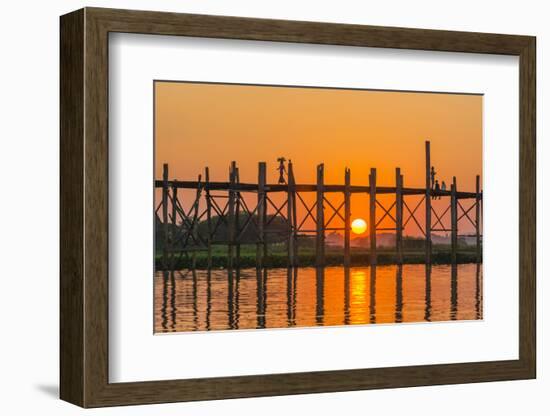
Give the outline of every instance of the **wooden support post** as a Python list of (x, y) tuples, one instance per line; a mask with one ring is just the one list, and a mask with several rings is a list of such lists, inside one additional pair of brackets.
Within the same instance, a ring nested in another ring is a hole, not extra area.
[(324, 266), (325, 260), (325, 236), (324, 213), (324, 164), (317, 165), (317, 171), (316, 210), (316, 265), (320, 267)]
[(295, 183), (292, 163), (289, 159), (288, 166), (288, 174), (287, 205), (288, 236), (287, 237), (288, 265), (290, 267), (296, 267), (296, 239), (295, 235), (296, 231), (295, 206)]
[(478, 174), (476, 177), (476, 205), (475, 209), (476, 241), (476, 261), (478, 264), (481, 263), (481, 205), (480, 207), (481, 201), (480, 176)]
[(266, 162), (259, 162), (258, 169), (258, 179), (257, 208), (258, 216), (258, 237), (256, 255), (256, 266), (259, 268), (263, 267), (267, 248), (265, 230), (267, 212), (265, 187), (266, 185)]
[(351, 264), (351, 194), (350, 190), (351, 182), (351, 176), (350, 169), (346, 167), (345, 172), (345, 179), (344, 202), (344, 266), (348, 268)]
[(207, 232), (208, 233), (207, 240), (207, 266), (209, 270), (212, 268), (212, 238), (213, 240), (212, 231), (212, 204), (210, 192), (209, 187), (210, 182), (209, 169), (207, 166), (205, 169), (205, 194), (206, 198)]
[[(177, 223), (177, 186), (172, 186), (172, 192), (171, 227), (172, 238), (170, 242), (170, 270), (174, 270), (176, 265), (175, 264), (175, 251), (174, 253), (175, 246), (175, 242), (173, 236), (177, 235), (176, 231)], [(174, 185), (176, 182), (174, 179)]]
[(369, 210), (370, 250), (369, 256), (371, 266), (377, 265), (377, 252), (376, 229), (376, 168), (371, 168), (369, 179), (370, 202), (369, 206)]
[(457, 257), (458, 233), (458, 224), (457, 201), (457, 192), (456, 177), (454, 177), (451, 186), (451, 204), (450, 208), (451, 216), (451, 263), (456, 265)]
[(168, 257), (169, 235), (168, 210), (168, 164), (164, 163), (163, 166), (163, 176), (162, 199), (162, 217), (163, 225), (162, 223), (163, 231), (163, 248), (162, 257), (163, 269), (166, 270), (168, 269)]
[(235, 226), (236, 222), (235, 217), (236, 199), (235, 184), (236, 174), (235, 176), (236, 163), (232, 160), (229, 172), (229, 181), (228, 204), (228, 228), (227, 232), (228, 238), (228, 268), (232, 269), (234, 264), (235, 232)]
[(397, 264), (403, 264), (403, 176), (401, 175), (400, 168), (396, 168), (396, 250)]
[[(191, 223), (191, 228), (190, 232), (192, 236), (194, 246), (197, 246), (198, 238), (198, 232), (199, 210), (199, 205), (201, 193), (201, 186), (202, 176), (199, 174), (198, 176), (196, 193), (195, 196), (195, 200), (193, 206), (193, 217)], [(197, 256), (197, 251), (193, 249), (192, 256), (192, 269), (194, 272), (196, 268)]]
[[(240, 222), (241, 200), (241, 196), (240, 192), (236, 192), (235, 224), (234, 231), (235, 246), (236, 252), (236, 264), (238, 268), (240, 265), (240, 259), (241, 245), (238, 239), (240, 232)], [(240, 182), (239, 172), (239, 168), (235, 166), (234, 176), (235, 174), (235, 183), (238, 185)]]
[[(296, 188), (296, 184), (294, 174), (291, 168), (291, 178), (293, 186), (292, 210), (292, 226), (294, 231), (293, 234), (293, 248), (294, 266), (299, 266), (298, 247), (298, 226), (297, 207)], [(292, 168), (292, 164), (291, 167)]]
[(425, 239), (426, 237), (425, 246), (425, 264), (431, 264), (432, 245), (431, 236), (431, 171), (430, 141), (425, 141), (425, 161), (426, 165), (425, 168), (426, 172), (425, 183), (426, 187), (425, 200)]

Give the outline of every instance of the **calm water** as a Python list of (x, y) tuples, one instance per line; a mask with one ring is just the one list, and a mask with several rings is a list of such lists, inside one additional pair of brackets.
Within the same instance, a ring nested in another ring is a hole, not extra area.
[(212, 330), (295, 327), (458, 320), (473, 320), (482, 318), (482, 268), (474, 263), (455, 266), (439, 265), (428, 268), (423, 265), (360, 267), (345, 268), (341, 267), (257, 270), (253, 269), (243, 269), (230, 275), (227, 270), (203, 270), (167, 273), (158, 272), (155, 276), (155, 332), (174, 332)]

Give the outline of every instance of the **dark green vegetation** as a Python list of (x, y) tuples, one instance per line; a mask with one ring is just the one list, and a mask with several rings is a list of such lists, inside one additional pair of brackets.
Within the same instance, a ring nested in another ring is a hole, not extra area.
[[(195, 262), (195, 267), (200, 269), (208, 267), (208, 257), (206, 246), (199, 240), (200, 236), (203, 242), (207, 242), (208, 226), (206, 221), (201, 221), (196, 228), (195, 233), (197, 240), (200, 244), (196, 245), (185, 227), (168, 225), (170, 233), (174, 235), (176, 240), (174, 247), (174, 269), (190, 268)], [(278, 216), (274, 218), (268, 216), (266, 229), (267, 247), (267, 257), (264, 262), (266, 267), (284, 267), (288, 265), (286, 240), (288, 229), (285, 220)], [(243, 230), (240, 236), (240, 255), (238, 263), (239, 267), (256, 267), (256, 245), (257, 235), (254, 221), (247, 221), (245, 216), (241, 214), (239, 221)], [(217, 216), (211, 219), (211, 228), (215, 229), (212, 248), (212, 268), (227, 268), (228, 236), (226, 223)], [(424, 240), (420, 238), (404, 237), (404, 262), (408, 264), (421, 264), (425, 263)], [(315, 241), (313, 237), (300, 235), (298, 239), (298, 265), (303, 266), (315, 266)], [(377, 247), (377, 264), (396, 264), (395, 246), (389, 240), (395, 236), (384, 234), (386, 245)], [(352, 265), (370, 265), (368, 237), (362, 237), (360, 246), (351, 248)], [(437, 244), (433, 243), (432, 264), (451, 264), (451, 244)], [(343, 265), (344, 260), (343, 247), (327, 244), (325, 254), (325, 263), (329, 266)], [(155, 229), (155, 270), (162, 270), (163, 234), (163, 224), (157, 221)], [(471, 263), (476, 261), (475, 246), (469, 246), (459, 239), (457, 263)], [(186, 254), (180, 251), (183, 247), (192, 248)]]
[[(182, 256), (178, 252), (174, 256), (174, 269), (180, 269), (192, 267), (194, 254), (195, 258), (195, 267), (201, 269), (207, 268), (207, 251), (195, 251)], [(265, 261), (266, 267), (287, 267), (287, 252), (285, 243), (268, 244), (268, 255)], [(256, 245), (250, 244), (241, 245), (239, 267), (256, 267)], [(226, 245), (215, 245), (212, 250), (212, 268), (227, 268), (227, 253), (228, 249)], [(433, 264), (451, 264), (451, 253), (450, 246), (436, 245), (433, 249), (432, 260)], [(325, 258), (327, 266), (343, 265), (343, 249), (339, 247), (327, 246)], [(298, 260), (300, 266), (315, 266), (315, 252), (313, 247), (299, 247)], [(352, 252), (352, 265), (370, 265), (369, 249), (361, 247), (353, 247)], [(391, 248), (379, 247), (377, 251), (377, 264), (396, 264), (395, 250)], [(426, 261), (423, 249), (411, 249), (404, 252), (404, 262), (408, 264), (422, 264)], [(472, 263), (476, 261), (476, 254), (475, 247), (459, 247), (457, 255), (457, 263)], [(157, 252), (155, 264), (156, 270), (162, 270), (162, 254)]]
[[(275, 243), (284, 241), (288, 232), (288, 226), (286, 222), (282, 217), (269, 215), (266, 221), (266, 236), (268, 243)], [(247, 215), (242, 213), (238, 216), (239, 230), (239, 241), (243, 244), (248, 244), (256, 243), (257, 239), (257, 227), (256, 229), (257, 218), (249, 219)], [(228, 240), (228, 230), (226, 217), (221, 218), (214, 215), (211, 219), (211, 227), (213, 234), (213, 241), (223, 242)], [(182, 247), (186, 245), (193, 245), (193, 240), (187, 233), (188, 228), (181, 225), (176, 225), (168, 224), (169, 232), (176, 236), (176, 247)], [(157, 220), (155, 227), (155, 244), (158, 253), (162, 251), (163, 243), (163, 223)], [(207, 241), (208, 229), (208, 222), (204, 220), (198, 223), (194, 232), (198, 237), (202, 237), (203, 241)]]

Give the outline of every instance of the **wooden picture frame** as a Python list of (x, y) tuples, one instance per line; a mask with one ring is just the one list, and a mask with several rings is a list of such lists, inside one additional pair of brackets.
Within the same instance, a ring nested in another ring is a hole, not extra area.
[[(536, 152), (535, 148), (536, 116), (536, 41), (534, 37), (522, 36), (398, 28), (139, 11), (86, 8), (61, 16), (61, 93), (61, 170), (60, 367), (60, 395), (62, 399), (83, 407), (92, 407), (343, 391), (508, 380), (530, 379), (536, 377), (536, 278), (535, 274), (536, 230)], [(510, 55), (519, 56), (520, 76), (520, 140), (518, 148), (520, 164), (519, 283), (519, 359), (515, 360), (348, 370), (124, 383), (110, 383), (108, 377), (108, 44), (108, 35), (113, 32), (355, 46)]]

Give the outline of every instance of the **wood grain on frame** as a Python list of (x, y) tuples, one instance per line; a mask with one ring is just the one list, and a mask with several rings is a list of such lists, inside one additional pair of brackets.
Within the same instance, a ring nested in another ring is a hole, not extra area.
[[(61, 399), (85, 407), (90, 407), (311, 393), (535, 378), (536, 372), (535, 262), (536, 200), (535, 175), (536, 100), (535, 79), (536, 50), (534, 37), (509, 35), (397, 28), (155, 12), (86, 8), (61, 17), (61, 89), (60, 93), (61, 167), (61, 246), (60, 321)], [(520, 211), (519, 330), (519, 360), (281, 374), (127, 383), (108, 383), (108, 34), (114, 32), (287, 42), (459, 52), (514, 55), (520, 57), (520, 190)]]

